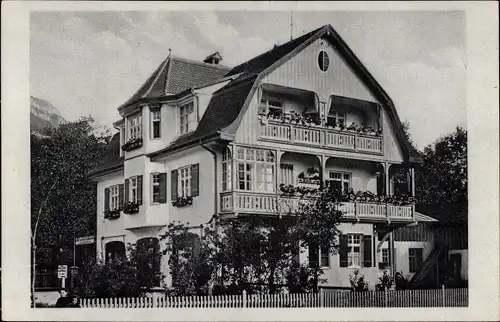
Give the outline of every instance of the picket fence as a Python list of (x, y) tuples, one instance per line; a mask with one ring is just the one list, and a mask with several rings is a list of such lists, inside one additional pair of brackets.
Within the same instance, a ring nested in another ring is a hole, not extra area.
[(81, 307), (86, 308), (284, 308), (288, 307), (295, 308), (301, 308), (334, 307), (338, 308), (361, 307), (468, 307), (468, 289), (443, 289), (392, 291), (369, 291), (365, 292), (335, 291), (322, 290), (318, 293), (278, 294), (247, 294), (243, 290), (243, 294), (233, 295), (198, 296), (187, 296), (171, 297), (163, 295), (150, 297), (130, 298), (86, 298), (81, 300)]

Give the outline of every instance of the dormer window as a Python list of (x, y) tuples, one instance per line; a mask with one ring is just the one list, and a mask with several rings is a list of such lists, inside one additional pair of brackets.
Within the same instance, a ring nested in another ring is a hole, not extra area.
[(182, 135), (189, 132), (193, 130), (194, 128), (195, 119), (194, 106), (193, 102), (191, 102), (184, 105), (180, 106), (180, 134)]
[(141, 115), (139, 115), (129, 118), (129, 130), (128, 134), (129, 134), (128, 140), (137, 139), (142, 137), (142, 120)]

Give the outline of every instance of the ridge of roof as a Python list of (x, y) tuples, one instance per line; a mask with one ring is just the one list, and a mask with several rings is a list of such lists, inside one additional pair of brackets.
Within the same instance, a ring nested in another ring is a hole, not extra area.
[(172, 55), (171, 59), (175, 61), (177, 61), (192, 64), (210, 68), (226, 70), (231, 70), (231, 67), (223, 65), (206, 63), (204, 62), (177, 56)]

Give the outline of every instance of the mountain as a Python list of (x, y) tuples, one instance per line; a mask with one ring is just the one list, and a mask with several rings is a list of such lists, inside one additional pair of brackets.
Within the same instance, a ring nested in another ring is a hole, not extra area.
[(49, 102), (43, 99), (38, 98), (30, 95), (30, 127), (31, 133), (41, 135), (45, 135), (49, 133), (53, 129), (57, 128), (60, 123), (67, 122), (61, 115), (59, 111)]

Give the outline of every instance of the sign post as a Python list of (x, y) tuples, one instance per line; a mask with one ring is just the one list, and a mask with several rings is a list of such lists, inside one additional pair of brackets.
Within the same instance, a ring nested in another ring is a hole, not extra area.
[(62, 279), (62, 287), (64, 290), (65, 286), (65, 282), (66, 282), (68, 268), (67, 265), (58, 265), (58, 278)]

